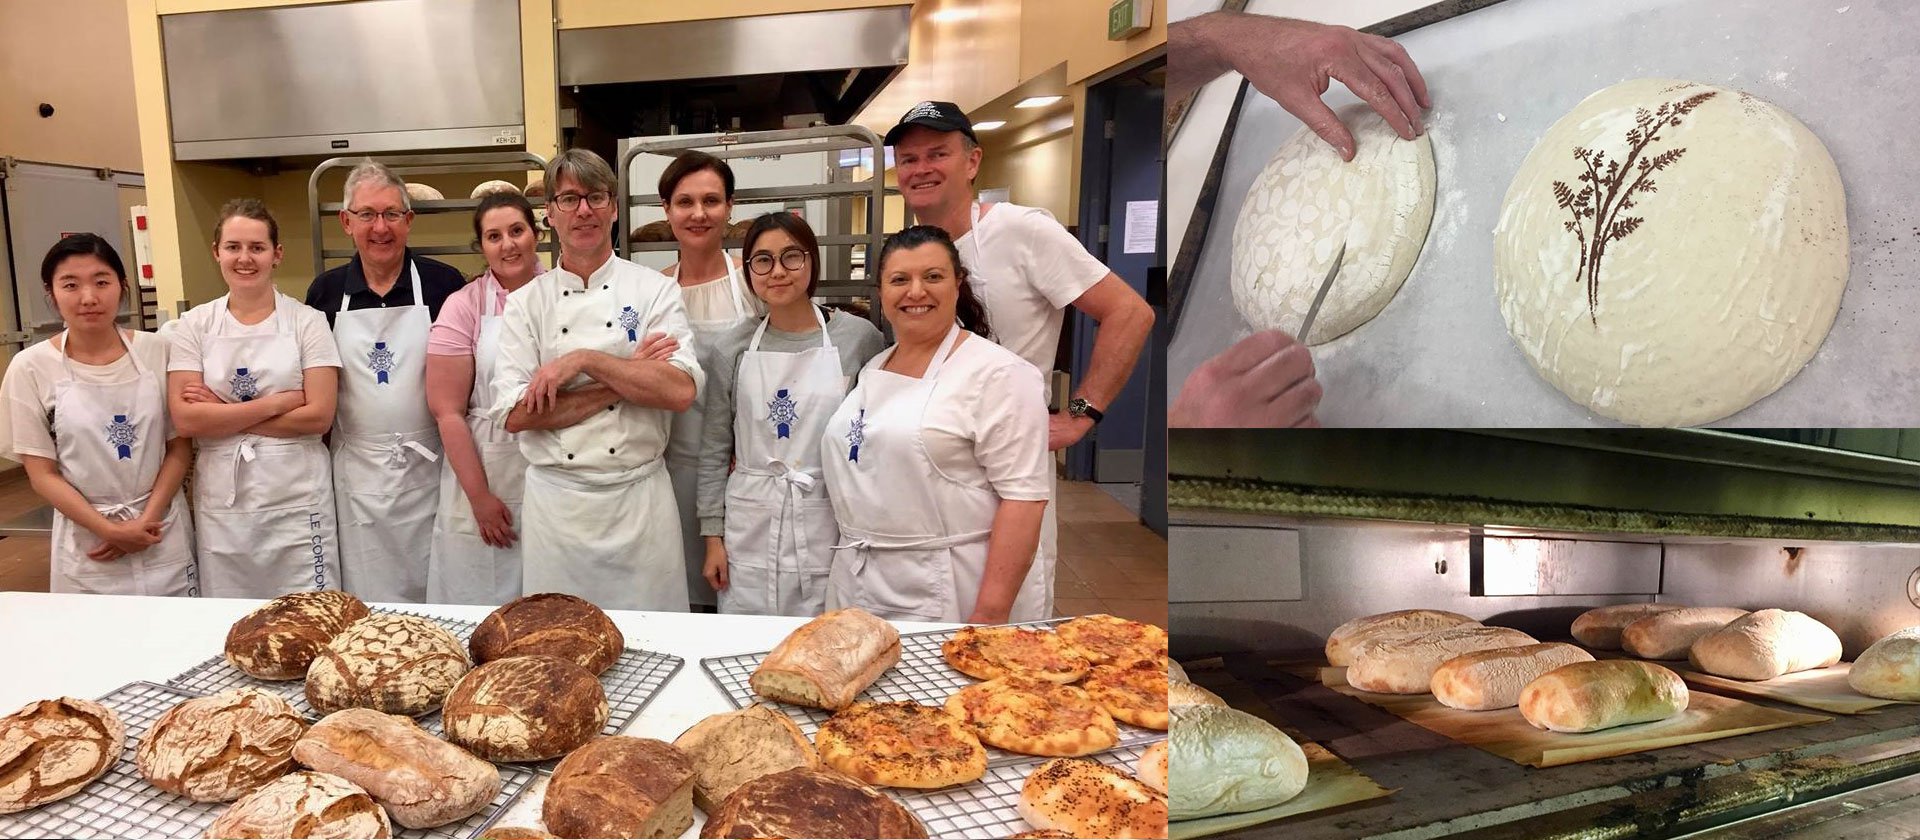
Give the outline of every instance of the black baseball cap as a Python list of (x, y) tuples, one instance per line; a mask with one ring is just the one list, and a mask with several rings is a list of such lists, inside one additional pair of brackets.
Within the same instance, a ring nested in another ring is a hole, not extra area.
[(884, 139), (886, 146), (894, 146), (909, 127), (918, 125), (945, 132), (959, 131), (977, 145), (978, 141), (971, 123), (965, 112), (952, 102), (924, 101), (917, 104), (901, 117), (897, 125), (888, 131)]

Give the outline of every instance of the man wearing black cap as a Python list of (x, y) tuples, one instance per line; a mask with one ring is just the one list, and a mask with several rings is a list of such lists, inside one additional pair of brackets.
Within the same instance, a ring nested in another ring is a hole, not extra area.
[(1079, 441), (1098, 421), (1126, 381), (1151, 332), (1154, 314), (1142, 297), (1092, 255), (1045, 210), (1006, 203), (976, 203), (972, 186), (983, 156), (969, 118), (952, 102), (921, 102), (908, 111), (884, 139), (893, 148), (897, 183), (917, 221), (942, 227), (953, 238), (972, 277), (971, 286), (986, 308), (994, 339), (1046, 372), (1052, 371), (1066, 306), (1072, 306), (1099, 323), (1090, 362), (1064, 414), (1053, 415), (1049, 432), (1049, 448), (1059, 449)]

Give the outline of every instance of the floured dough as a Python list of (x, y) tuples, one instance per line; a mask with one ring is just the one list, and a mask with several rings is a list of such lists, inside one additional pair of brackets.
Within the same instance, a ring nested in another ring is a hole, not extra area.
[(1296, 335), (1343, 242), (1347, 246), (1340, 270), (1305, 343), (1322, 344), (1353, 330), (1379, 313), (1393, 297), (1411, 270), (1426, 239), (1434, 208), (1435, 172), (1430, 140), (1424, 135), (1407, 142), (1365, 105), (1348, 107), (1338, 114), (1356, 139), (1353, 162), (1343, 162), (1334, 148), (1304, 127), (1280, 148), (1250, 189), (1234, 231), (1232, 282), (1236, 306), (1256, 330), (1278, 329)]
[[(1782, 386), (1809, 361), (1835, 319), (1849, 268), (1844, 193), (1838, 171), (1820, 140), (1783, 109), (1738, 91), (1681, 81), (1642, 78), (1614, 85), (1588, 97), (1547, 131), (1518, 170), (1505, 199), (1496, 233), (1494, 264), (1498, 301), (1510, 333), (1533, 366), (1563, 393), (1599, 414), (1639, 426), (1704, 424), (1737, 412)], [(1598, 191), (1583, 179), (1597, 158)]]

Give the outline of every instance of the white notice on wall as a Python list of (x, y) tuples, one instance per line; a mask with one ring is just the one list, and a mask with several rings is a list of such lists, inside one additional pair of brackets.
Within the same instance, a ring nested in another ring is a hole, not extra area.
[(1157, 229), (1158, 201), (1129, 201), (1126, 205), (1126, 217), (1123, 246), (1123, 254), (1153, 254), (1156, 250), (1155, 245)]

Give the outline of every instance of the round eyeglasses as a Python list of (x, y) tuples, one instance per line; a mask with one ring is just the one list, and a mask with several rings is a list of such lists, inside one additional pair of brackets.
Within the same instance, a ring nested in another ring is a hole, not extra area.
[[(808, 256), (808, 252), (798, 248), (787, 248), (782, 251), (778, 258), (780, 265), (789, 271), (798, 271), (806, 267)], [(761, 252), (751, 257), (748, 263), (751, 272), (757, 275), (768, 275), (773, 269), (775, 258), (772, 254)]]

